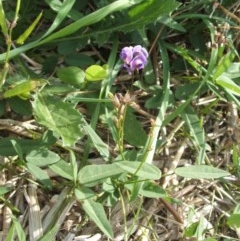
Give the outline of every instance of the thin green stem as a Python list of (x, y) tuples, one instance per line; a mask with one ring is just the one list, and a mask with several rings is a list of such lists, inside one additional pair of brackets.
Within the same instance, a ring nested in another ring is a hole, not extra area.
[(119, 191), (120, 198), (122, 209), (123, 214), (124, 228), (124, 241), (128, 241), (127, 227), (126, 210), (123, 196), (120, 188), (118, 188), (118, 193)]
[(7, 48), (6, 52), (3, 69), (0, 81), (0, 91), (6, 80), (7, 75), (9, 71), (9, 62), (8, 64), (12, 43), (12, 32), (14, 27), (16, 26), (18, 18), (19, 11), (21, 3), (21, 0), (18, 0), (16, 5), (15, 14), (13, 21), (10, 26), (9, 28), (8, 26), (8, 32), (6, 36), (5, 35)]
[(118, 145), (119, 151), (123, 158), (123, 151), (124, 147), (123, 149), (124, 141), (124, 124), (126, 115), (127, 107), (126, 105), (121, 105), (120, 110), (119, 108), (118, 119)]

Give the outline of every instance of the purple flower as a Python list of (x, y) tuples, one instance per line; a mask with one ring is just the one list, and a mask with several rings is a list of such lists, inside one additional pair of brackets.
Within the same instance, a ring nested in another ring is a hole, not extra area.
[(123, 48), (120, 54), (120, 58), (124, 61), (123, 67), (127, 70), (129, 74), (135, 71), (136, 70), (138, 71), (144, 68), (147, 64), (148, 53), (146, 49), (140, 45), (137, 45), (133, 47), (132, 46), (126, 47)]

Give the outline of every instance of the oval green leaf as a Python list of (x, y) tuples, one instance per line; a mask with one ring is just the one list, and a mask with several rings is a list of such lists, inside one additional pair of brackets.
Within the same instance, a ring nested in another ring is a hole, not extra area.
[(57, 162), (60, 161), (60, 156), (57, 154), (53, 152), (46, 149), (40, 149), (38, 150), (33, 150), (26, 155), (26, 161), (40, 167), (42, 166), (46, 166)]
[(68, 67), (62, 68), (57, 71), (57, 76), (64, 82), (68, 84), (70, 84), (74, 86), (79, 87), (79, 85), (83, 83), (85, 78), (85, 74), (83, 70), (75, 66), (70, 66)]
[(193, 166), (181, 167), (175, 169), (175, 173), (180, 176), (187, 178), (202, 179), (212, 179), (224, 177), (230, 175), (230, 173), (224, 170), (210, 166), (204, 165), (197, 165)]
[(127, 172), (146, 179), (155, 180), (160, 178), (161, 176), (161, 172), (157, 167), (153, 165), (148, 163), (144, 163), (137, 161), (122, 161), (114, 163), (123, 170)]
[(78, 178), (81, 184), (85, 185), (90, 187), (102, 182), (109, 177), (121, 174), (122, 172), (123, 174), (123, 170), (119, 168), (114, 164), (103, 164), (99, 165), (87, 165), (85, 166), (79, 171)]
[(91, 65), (91, 66), (87, 68), (85, 72), (86, 76), (86, 80), (89, 81), (99, 81), (105, 79), (107, 77), (107, 73), (108, 74), (106, 69), (98, 65)]

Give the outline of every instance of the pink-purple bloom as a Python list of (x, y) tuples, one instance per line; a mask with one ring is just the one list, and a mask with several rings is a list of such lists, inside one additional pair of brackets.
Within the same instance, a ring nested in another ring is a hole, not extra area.
[(130, 73), (134, 72), (136, 70), (138, 71), (144, 68), (147, 64), (148, 53), (146, 49), (140, 45), (137, 45), (133, 47), (131, 46), (125, 47), (121, 50), (120, 57), (124, 62), (123, 67)]

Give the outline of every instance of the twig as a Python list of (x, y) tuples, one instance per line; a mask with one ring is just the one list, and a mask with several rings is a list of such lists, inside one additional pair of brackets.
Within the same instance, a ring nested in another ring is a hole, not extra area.
[(182, 219), (175, 209), (167, 202), (163, 199), (161, 198), (160, 200), (171, 214), (172, 214), (176, 221), (180, 223), (181, 224), (183, 224), (184, 223)]

